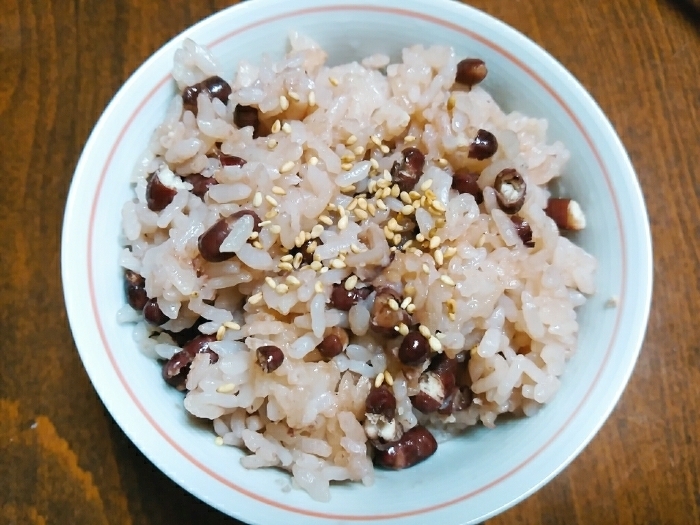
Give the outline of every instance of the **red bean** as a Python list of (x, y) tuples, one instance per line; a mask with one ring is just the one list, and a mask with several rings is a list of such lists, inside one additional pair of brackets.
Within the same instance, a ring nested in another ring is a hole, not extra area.
[(213, 176), (207, 177), (197, 173), (198, 174), (192, 174), (187, 176), (186, 181), (194, 186), (191, 191), (193, 194), (201, 198), (206, 194), (210, 187), (218, 184), (218, 182)]
[(481, 204), (483, 201), (483, 193), (478, 184), (479, 174), (466, 170), (459, 170), (454, 173), (452, 181), (451, 187), (456, 190), (461, 194), (465, 194), (466, 193), (474, 196), (477, 204)]
[(338, 355), (346, 349), (349, 343), (349, 338), (347, 332), (341, 328), (337, 326), (330, 328), (329, 332), (317, 347), (317, 348), (322, 356), (327, 359), (331, 359)]
[(424, 154), (418, 149), (413, 146), (402, 151), (403, 156), (402, 160), (394, 163), (391, 170), (392, 181), (400, 187), (401, 191), (411, 191), (415, 186), (418, 180), (423, 173), (425, 158)]
[(199, 237), (198, 244), (201, 257), (210, 262), (221, 262), (233, 258), (236, 254), (227, 252), (221, 252), (220, 248), (225, 239), (230, 233), (233, 226), (238, 219), (246, 215), (253, 217), (254, 225), (253, 230), (259, 232), (260, 230), (260, 219), (255, 212), (248, 210), (240, 210), (227, 217), (221, 219), (215, 223)]
[(184, 346), (182, 350), (173, 355), (173, 357), (164, 364), (162, 370), (162, 375), (165, 381), (172, 386), (181, 391), (185, 390), (187, 376), (190, 370), (191, 364), (197, 354), (202, 353), (208, 354), (210, 363), (216, 363), (219, 355), (209, 348), (209, 344), (217, 339), (212, 335), (199, 335)]
[(418, 366), (423, 364), (430, 354), (430, 349), (428, 341), (420, 332), (414, 331), (405, 336), (398, 350), (398, 359), (404, 364), (411, 366)]
[(469, 148), (468, 157), (480, 160), (484, 160), (493, 156), (496, 152), (498, 148), (498, 143), (496, 137), (488, 131), (483, 129), (479, 129), (475, 138)]
[(431, 456), (436, 452), (438, 446), (436, 440), (426, 428), (418, 424), (404, 433), (400, 439), (386, 448), (386, 450), (378, 451), (375, 460), (378, 465), (392, 469), (402, 469), (411, 467), (417, 464)]
[(437, 411), (440, 415), (447, 415), (467, 409), (471, 404), (473, 397), (472, 391), (467, 387), (459, 387), (461, 388), (456, 388), (451, 392)]
[(226, 105), (228, 103), (228, 99), (232, 91), (230, 85), (219, 76), (212, 76), (197, 84), (185, 88), (182, 93), (183, 103), (183, 109), (191, 111), (196, 117), (198, 108), (197, 101), (199, 94), (204, 94), (211, 99), (217, 98)]
[(549, 198), (545, 213), (555, 221), (559, 229), (566, 230), (580, 230), (585, 228), (586, 223), (585, 216), (578, 203), (572, 199), (560, 198)]
[(527, 247), (533, 247), (534, 243), (532, 239), (533, 233), (529, 223), (519, 216), (514, 215), (510, 218), (515, 227), (517, 233), (523, 243)]
[(371, 312), (370, 319), (370, 325), (373, 330), (381, 335), (389, 337), (395, 336), (399, 333), (394, 329), (402, 323), (410, 326), (411, 322), (411, 316), (404, 310), (400, 308), (394, 310), (391, 306), (391, 301), (393, 300), (400, 304), (402, 300), (401, 296), (392, 289), (386, 287), (378, 290)]
[(258, 348), (256, 352), (258, 362), (262, 369), (266, 373), (270, 373), (272, 372), (281, 366), (284, 360), (284, 355), (282, 351), (279, 347), (272, 345), (266, 345)]
[(419, 379), (419, 392), (411, 398), (413, 406), (424, 413), (434, 412), (440, 409), (448, 395), (454, 389), (456, 382), (456, 378), (455, 374), (457, 365), (457, 360), (448, 358), (445, 354), (438, 354), (433, 360), (428, 370), (422, 373)]
[(524, 203), (526, 194), (526, 183), (524, 179), (515, 169), (508, 168), (503, 170), (497, 175), (494, 186), (499, 207), (506, 213), (511, 214), (515, 214), (521, 209)]
[(148, 301), (148, 297), (145, 288), (145, 279), (140, 275), (130, 270), (125, 270), (125, 277), (124, 286), (127, 299), (127, 303), (136, 310), (142, 310)]
[(459, 62), (457, 66), (456, 79), (455, 77), (456, 82), (466, 85), (470, 87), (479, 83), (484, 80), (487, 75), (488, 71), (483, 60), (476, 58), (466, 58)]
[(233, 119), (235, 124), (239, 129), (250, 126), (253, 128), (253, 138), (257, 138), (259, 135), (259, 114), (257, 108), (250, 106), (237, 105), (234, 111)]
[(358, 288), (356, 287), (350, 290), (345, 290), (344, 281), (339, 284), (334, 284), (331, 294), (329, 303), (331, 307), (344, 311), (349, 311), (359, 300), (367, 298), (373, 289), (370, 287)]
[(153, 211), (161, 211), (171, 203), (177, 193), (176, 189), (166, 186), (161, 180), (157, 172), (149, 177), (146, 189), (146, 197), (148, 208)]
[(396, 399), (392, 390), (388, 385), (384, 383), (378, 387), (372, 387), (366, 399), (365, 406), (365, 413), (378, 414), (385, 416), (388, 420), (394, 418), (396, 407)]
[(143, 309), (143, 313), (145, 320), (154, 325), (160, 326), (168, 321), (169, 319), (162, 311), (159, 306), (156, 298), (152, 298), (144, 305)]

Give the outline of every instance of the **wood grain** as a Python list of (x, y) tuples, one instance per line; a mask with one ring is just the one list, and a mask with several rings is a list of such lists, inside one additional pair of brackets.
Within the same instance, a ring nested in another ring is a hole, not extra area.
[[(0, 523), (33, 524), (236, 524), (175, 486), (136, 450), (103, 408), (85, 373), (72, 341), (63, 306), (59, 269), (60, 228), (65, 200), (75, 164), (92, 127), (115, 91), (154, 50), (192, 23), (232, 3), (221, 0), (184, 1), (180, 0), (4, 0), (0, 5), (0, 171), (4, 183), (0, 198), (0, 227), (7, 250), (0, 251), (0, 330), (4, 360), (0, 375)], [(572, 465), (536, 494), (493, 520), (488, 524), (700, 524), (700, 323), (696, 320), (700, 305), (700, 83), (700, 19), (695, 1), (674, 4), (665, 0), (517, 0), (497, 2), (474, 0), (470, 3), (509, 23), (549, 50), (589, 89), (613, 123), (627, 147), (646, 196), (654, 240), (655, 277), (654, 300), (646, 341), (630, 384), (608, 422)]]

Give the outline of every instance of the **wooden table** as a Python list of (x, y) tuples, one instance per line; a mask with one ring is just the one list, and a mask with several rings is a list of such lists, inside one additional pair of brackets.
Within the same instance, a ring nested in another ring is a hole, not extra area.
[[(0, 524), (235, 524), (179, 488), (139, 453), (109, 416), (92, 387), (73, 344), (64, 310), (59, 272), (60, 231), (63, 209), (73, 170), (88, 134), (111, 97), (138, 65), (166, 41), (197, 20), (233, 2), (222, 0), (81, 0), (4, 0), (0, 5), (0, 174), (5, 185), (0, 193), (0, 226), (6, 248), (0, 256), (0, 327), (3, 361), (0, 371)], [(691, 2), (680, 8), (669, 0), (473, 0), (473, 4), (514, 26), (549, 50), (592, 92), (619, 132), (631, 156), (647, 198), (655, 245), (655, 294), (647, 338), (632, 380), (609, 422), (574, 463), (538, 493), (488, 524), (672, 524), (700, 523), (700, 228), (700, 87), (700, 13)]]

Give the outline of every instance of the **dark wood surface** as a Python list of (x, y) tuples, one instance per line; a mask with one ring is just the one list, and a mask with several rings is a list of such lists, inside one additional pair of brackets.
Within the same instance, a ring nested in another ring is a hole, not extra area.
[[(5, 248), (0, 252), (0, 337), (3, 358), (0, 367), (0, 524), (235, 524), (179, 488), (140, 454), (111, 419), (92, 388), (75, 349), (64, 310), (59, 270), (60, 231), (64, 204), (74, 167), (89, 133), (108, 101), (135, 68), (163, 43), (194, 22), (233, 2), (221, 0), (3, 0), (0, 4), (0, 230)], [(472, 4), (509, 23), (545, 47), (582, 81), (607, 113), (629, 151), (646, 196), (654, 237), (655, 267), (654, 300), (646, 341), (630, 384), (609, 421), (573, 464), (536, 494), (488, 524), (546, 524), (597, 523), (680, 524), (700, 523), (700, 199), (700, 17), (695, 0), (675, 4), (665, 0), (472, 0)]]

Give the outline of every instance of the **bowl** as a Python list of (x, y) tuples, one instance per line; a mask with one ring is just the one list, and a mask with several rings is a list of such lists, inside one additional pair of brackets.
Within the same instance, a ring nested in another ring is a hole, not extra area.
[[(644, 335), (650, 305), (652, 265), (649, 225), (642, 194), (625, 149), (603, 113), (583, 87), (552, 57), (517, 31), (480, 11), (449, 0), (326, 1), (257, 0), (230, 7), (194, 25), (162, 47), (134, 73), (115, 96), (95, 126), (77, 165), (66, 207), (62, 243), (62, 273), (67, 309), (76, 345), (97, 393), (124, 432), (158, 468), (189, 492), (223, 512), (248, 523), (424, 523), (461, 524), (481, 522), (527, 497), (558, 474), (590, 441), (612, 411), (633, 370)], [(345, 483), (333, 487), (331, 503), (316, 502), (301, 490), (283, 491), (288, 475), (273, 469), (247, 471), (239, 465), (240, 450), (215, 446), (211, 429), (192, 424), (182, 407), (182, 395), (163, 386), (158, 363), (138, 352), (128, 326), (117, 324), (116, 313), (124, 302), (119, 256), (121, 204), (132, 196), (127, 178), (176, 89), (169, 75), (174, 53), (186, 37), (208, 46), (227, 68), (229, 79), (239, 59), (257, 61), (265, 52), (277, 57), (286, 50), (288, 32), (293, 29), (315, 38), (328, 52), (332, 63), (339, 64), (379, 52), (398, 58), (401, 48), (415, 43), (452, 45), (458, 54), (482, 57), (490, 70), (484, 86), (506, 111), (515, 110), (549, 120), (548, 139), (562, 141), (572, 154), (558, 189), (575, 198), (587, 212), (588, 228), (576, 234), (574, 241), (598, 259), (597, 292), (578, 313), (580, 332), (578, 350), (567, 366), (558, 395), (534, 417), (499, 421), (495, 429), (478, 428), (441, 445), (435, 457), (413, 468), (398, 472), (378, 471), (373, 487)]]

